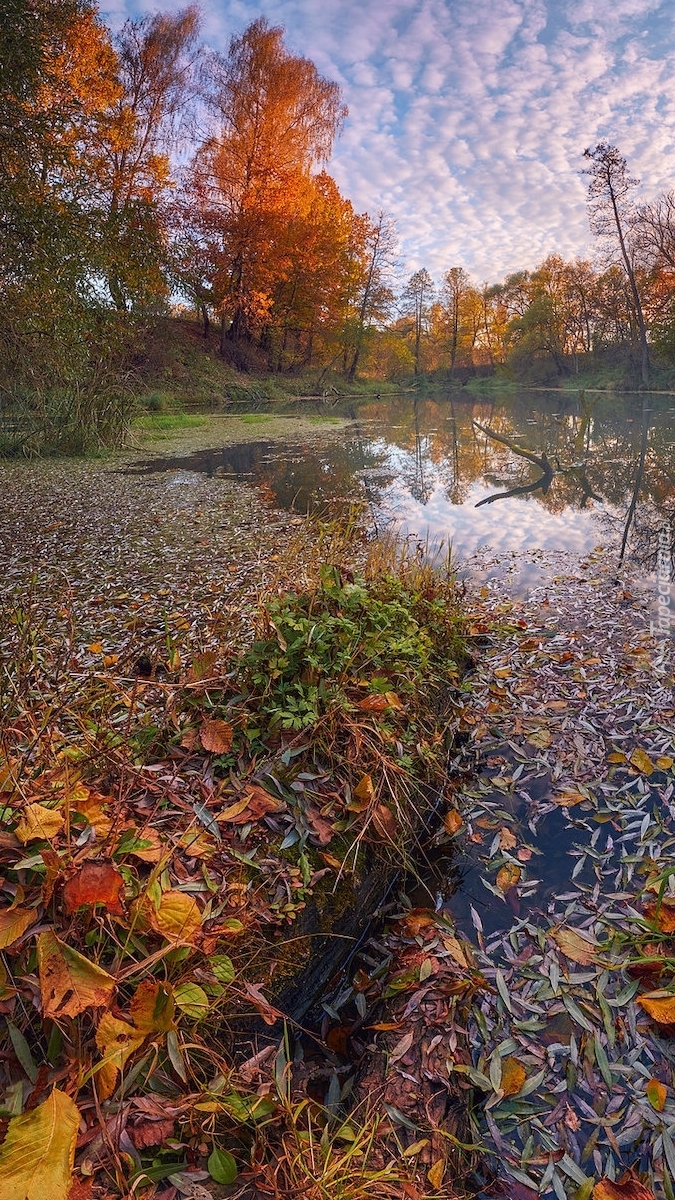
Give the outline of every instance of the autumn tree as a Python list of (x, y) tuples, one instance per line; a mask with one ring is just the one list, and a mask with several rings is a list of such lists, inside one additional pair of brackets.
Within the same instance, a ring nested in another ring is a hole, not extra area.
[(641, 360), (641, 374), (643, 384), (647, 385), (649, 380), (649, 350), (643, 306), (637, 279), (633, 248), (631, 244), (630, 234), (633, 211), (630, 196), (639, 181), (629, 176), (626, 159), (621, 155), (617, 147), (601, 141), (593, 149), (587, 148), (583, 155), (591, 164), (584, 172), (590, 179), (588, 190), (588, 202), (591, 231), (612, 247), (625, 272), (632, 300)]
[(462, 267), (453, 267), (445, 273), (441, 299), (442, 310), (450, 362), (450, 376), (453, 376), (459, 352), (467, 348), (470, 355), (478, 333), (477, 325), (473, 319), (475, 312), (473, 302), (475, 290), (467, 273)]
[(348, 324), (349, 336), (346, 346), (348, 362), (346, 373), (350, 382), (355, 379), (368, 328), (382, 324), (390, 313), (393, 302), (392, 279), (397, 253), (397, 233), (394, 220), (381, 210), (374, 222), (365, 213), (359, 225), (355, 225), (352, 247), (355, 266), (355, 287), (352, 299), (352, 310)]
[(283, 44), (283, 28), (271, 27), (264, 18), (257, 19), (240, 35), (232, 38), (227, 57), (212, 56), (209, 106), (215, 118), (215, 130), (200, 148), (193, 164), (191, 187), (203, 237), (211, 248), (211, 288), (222, 315), (222, 347), (258, 336), (268, 320), (277, 284), (286, 277), (287, 264), (278, 251), (312, 169), (329, 159), (333, 141), (346, 114), (338, 85), (323, 78), (309, 60), (291, 54)]
[(420, 371), (421, 341), (423, 335), (426, 331), (430, 308), (434, 293), (434, 283), (426, 268), (422, 268), (413, 274), (408, 281), (401, 299), (403, 313), (412, 317), (412, 323), (414, 370), (416, 376)]

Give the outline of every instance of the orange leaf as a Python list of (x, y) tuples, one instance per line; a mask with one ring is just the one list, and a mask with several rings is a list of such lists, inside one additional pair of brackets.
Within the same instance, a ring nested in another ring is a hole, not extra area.
[(590, 941), (574, 930), (562, 928), (553, 932), (552, 936), (556, 943), (565, 955), (572, 961), (583, 966), (587, 966), (597, 963), (597, 947)]
[(122, 875), (111, 863), (97, 862), (86, 862), (66, 883), (63, 890), (63, 900), (66, 913), (72, 913), (82, 905), (92, 906), (97, 903), (103, 903), (108, 911), (116, 915), (124, 915), (124, 909), (119, 895), (125, 884)]
[(228, 752), (232, 745), (234, 729), (227, 721), (219, 719), (212, 719), (203, 722), (199, 734), (201, 743), (204, 749), (215, 754), (224, 754)]
[(640, 749), (636, 749), (631, 753), (629, 763), (642, 773), (649, 776), (654, 770), (654, 765), (651, 759), (647, 753)]
[(500, 891), (504, 893), (508, 892), (511, 888), (517, 885), (521, 877), (521, 870), (514, 864), (507, 863), (498, 871), (496, 879), (496, 885)]
[(36, 909), (8, 908), (0, 910), (0, 949), (4, 949), (20, 939), (31, 924), (35, 922), (37, 915)]
[(664, 1084), (655, 1078), (651, 1078), (648, 1082), (646, 1088), (646, 1095), (652, 1107), (659, 1112), (663, 1111), (667, 1097), (667, 1089)]
[(50, 930), (39, 935), (37, 941), (38, 967), (43, 1009), (43, 1016), (57, 1019), (67, 1016), (75, 1016), (89, 1007), (107, 1007), (115, 987), (115, 980), (105, 971), (63, 942)]
[(526, 1071), (522, 1063), (514, 1057), (507, 1057), (502, 1061), (501, 1087), (506, 1097), (516, 1095), (521, 1089), (527, 1077)]
[[(363, 776), (353, 791), (352, 796), (352, 803), (348, 806), (357, 811), (361, 811), (371, 803), (375, 795), (372, 778), (369, 774)], [(356, 805), (354, 801), (358, 802)]]
[(553, 797), (554, 802), (558, 807), (569, 808), (586, 801), (588, 798), (578, 791), (570, 790), (566, 790), (561, 793)]
[(172, 990), (170, 984), (148, 979), (140, 983), (130, 1002), (130, 1013), (135, 1027), (144, 1035), (168, 1032), (173, 1026), (175, 1007)]
[(356, 706), (361, 710), (367, 712), (381, 712), (389, 707), (389, 703), (385, 695), (377, 694), (370, 694), (360, 701)]
[(605, 1178), (601, 1179), (595, 1186), (593, 1190), (593, 1200), (655, 1200), (654, 1193), (640, 1182), (639, 1178), (632, 1170), (628, 1170), (615, 1182)]
[(517, 839), (513, 832), (506, 827), (501, 827), (499, 833), (499, 844), (501, 849), (508, 851), (514, 849), (517, 844)]
[(637, 1002), (649, 1016), (659, 1024), (668, 1025), (675, 1025), (675, 993), (664, 990), (659, 990), (637, 998)]
[(462, 818), (457, 809), (451, 808), (446, 814), (444, 820), (444, 828), (447, 833), (452, 836), (462, 827), (463, 823)]
[(654, 922), (660, 931), (666, 933), (671, 933), (675, 932), (675, 900), (665, 897), (659, 902), (649, 903), (644, 905), (644, 916), (650, 921)]

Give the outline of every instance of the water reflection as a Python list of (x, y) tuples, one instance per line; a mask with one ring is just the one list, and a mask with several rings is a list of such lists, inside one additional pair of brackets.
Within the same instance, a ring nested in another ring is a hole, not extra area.
[(181, 459), (154, 459), (135, 465), (135, 472), (178, 470), (245, 477), (264, 487), (271, 503), (301, 510), (357, 499), (367, 502), (378, 530), (384, 518), (393, 519), (400, 531), (421, 540), (452, 543), (454, 553), (464, 560), (488, 545), (494, 552), (566, 550), (585, 555), (598, 543), (620, 547), (646, 572), (655, 570), (659, 530), (667, 519), (675, 527), (675, 481), (672, 451), (675, 440), (675, 409), (670, 396), (615, 396), (532, 391), (497, 398), (475, 397), (460, 393), (430, 398), (394, 397), (331, 409), (350, 421), (337, 437), (333, 432), (323, 445), (300, 441), (292, 445), (261, 441), (191, 455)]

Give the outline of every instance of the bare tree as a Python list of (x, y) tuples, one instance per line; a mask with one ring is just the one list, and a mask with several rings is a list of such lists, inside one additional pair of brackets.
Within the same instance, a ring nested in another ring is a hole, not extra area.
[(649, 351), (646, 326), (641, 299), (636, 279), (633, 250), (629, 240), (633, 216), (630, 194), (639, 181), (629, 176), (626, 159), (621, 155), (617, 147), (605, 142), (599, 142), (593, 150), (587, 148), (583, 155), (592, 163), (584, 172), (590, 179), (588, 190), (588, 204), (591, 231), (617, 249), (628, 279), (636, 319), (641, 357), (641, 372), (643, 385), (649, 383)]

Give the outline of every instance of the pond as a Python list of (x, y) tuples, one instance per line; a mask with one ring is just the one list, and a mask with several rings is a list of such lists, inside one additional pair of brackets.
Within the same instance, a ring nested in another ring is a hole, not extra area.
[(134, 473), (176, 472), (176, 482), (189, 482), (190, 475), (235, 476), (256, 483), (273, 506), (303, 511), (334, 508), (335, 503), (362, 502), (377, 533), (388, 526), (441, 554), (451, 547), (454, 560), (473, 575), (512, 572), (515, 590), (524, 590), (541, 580), (542, 556), (561, 552), (584, 557), (598, 545), (620, 547), (626, 533), (626, 551), (644, 575), (655, 569), (659, 529), (673, 511), (675, 423), (674, 397), (526, 391), (498, 397), (479, 397), (460, 391), (431, 397), (395, 396), (358, 404), (321, 405), (321, 413), (347, 420), (338, 432), (326, 421), (326, 439), (281, 443), (265, 439), (266, 414), (252, 415), (260, 437), (246, 444), (204, 450), (179, 458), (158, 457), (134, 464)]

